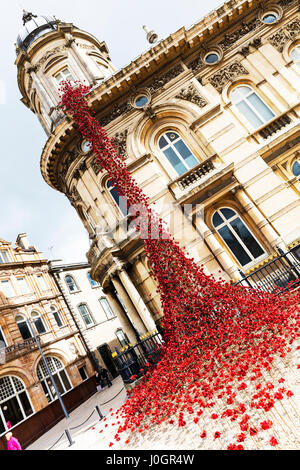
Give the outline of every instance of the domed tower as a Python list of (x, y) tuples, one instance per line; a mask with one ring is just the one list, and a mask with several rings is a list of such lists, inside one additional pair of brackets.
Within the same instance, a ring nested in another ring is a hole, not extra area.
[(36, 114), (48, 137), (64, 116), (57, 108), (59, 101), (59, 87), (62, 80), (68, 79), (72, 81), (78, 80), (92, 86), (96, 85), (112, 74), (115, 70), (110, 60), (108, 50), (105, 42), (100, 42), (90, 34), (81, 30), (70, 23), (62, 22), (53, 17), (43, 16), (38, 16), (23, 10), (23, 25), (17, 37), (16, 46), (17, 57), (16, 62), (18, 70), (18, 85), (22, 95), (22, 102)]

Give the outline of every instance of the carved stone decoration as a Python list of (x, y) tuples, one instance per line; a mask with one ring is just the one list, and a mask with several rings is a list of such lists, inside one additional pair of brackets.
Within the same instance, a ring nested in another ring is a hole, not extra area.
[(176, 97), (177, 98), (189, 101), (196, 104), (201, 107), (203, 107), (208, 104), (208, 103), (205, 98), (204, 98), (199, 94), (197, 89), (192, 85), (194, 84), (190, 84), (187, 88), (183, 88), (180, 92)]
[(248, 70), (239, 62), (233, 62), (217, 72), (213, 76), (208, 79), (209, 83), (210, 83), (221, 93), (224, 87), (228, 82), (233, 80), (237, 78), (238, 76), (243, 75), (249, 74)]
[(297, 37), (300, 33), (300, 18), (296, 18), (296, 19), (292, 21), (286, 25), (269, 38), (269, 42), (281, 53), (286, 43), (290, 40), (292, 40)]
[(44, 63), (48, 61), (48, 59), (54, 55), (55, 55), (60, 52), (66, 51), (69, 48), (65, 45), (61, 46), (59, 46), (52, 49), (45, 54), (36, 64), (37, 70), (39, 70)]
[(101, 169), (101, 168), (99, 164), (96, 159), (96, 157), (94, 157), (91, 162), (91, 166), (95, 174), (98, 175), (100, 173)]
[(76, 207), (76, 205), (82, 201), (82, 200), (75, 186), (74, 186), (69, 194), (68, 192), (67, 195), (67, 196), (73, 206)]
[[(158, 89), (164, 86), (164, 85), (184, 71), (183, 67), (179, 64), (171, 69), (165, 74), (159, 77), (155, 75), (151, 83), (147, 87), (151, 94), (155, 93)], [(125, 114), (132, 110), (132, 107), (130, 101), (125, 103), (115, 105), (109, 114), (99, 118), (100, 125), (104, 127), (112, 121), (116, 119), (120, 116)]]
[(162, 87), (171, 80), (175, 78), (181, 73), (184, 71), (184, 70), (181, 64), (178, 64), (178, 65), (169, 70), (168, 72), (163, 75), (159, 77), (155, 74), (154, 78), (151, 83), (147, 86), (151, 94), (155, 93), (158, 89)]
[(120, 116), (129, 112), (132, 108), (130, 104), (126, 102), (126, 103), (120, 105), (120, 104), (115, 105), (109, 114), (103, 117), (99, 118), (100, 125), (103, 127), (105, 126), (115, 119), (116, 119)]
[(234, 43), (238, 41), (240, 39), (245, 35), (249, 33), (254, 31), (258, 26), (261, 26), (261, 21), (257, 18), (247, 23), (241, 21), (241, 27), (236, 31), (230, 34), (225, 34), (224, 39), (217, 45), (220, 47), (225, 51), (225, 50), (234, 45)]
[(126, 157), (127, 145), (127, 140), (128, 130), (123, 131), (125, 132), (116, 133), (112, 140), (113, 145), (116, 147), (117, 151), (121, 156)]
[(75, 161), (79, 154), (79, 152), (77, 151), (69, 151), (62, 165), (61, 171), (60, 173), (65, 177), (71, 164), (71, 163)]
[(240, 49), (240, 53), (245, 57), (250, 53), (251, 53), (251, 48), (254, 49), (256, 49), (261, 46), (261, 38), (257, 38), (250, 42), (245, 46)]
[(204, 63), (201, 57), (199, 57), (197, 58), (191, 62), (188, 66), (195, 72), (199, 71), (200, 69), (204, 67)]

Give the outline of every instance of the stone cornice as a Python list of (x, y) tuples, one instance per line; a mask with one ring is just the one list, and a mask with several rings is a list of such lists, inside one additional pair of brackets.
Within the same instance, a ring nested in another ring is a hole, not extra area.
[[(253, 35), (269, 27), (258, 20), (258, 12), (262, 7), (267, 8), (268, 3), (277, 3), (283, 8), (292, 7), (297, 4), (296, 0), (280, 0), (276, 2), (266, 0), (263, 4), (258, 0), (230, 0), (212, 12), (197, 23), (188, 29), (182, 28), (177, 31), (155, 45), (124, 67), (93, 88), (89, 95), (89, 102), (103, 126), (109, 126), (112, 121), (123, 115), (133, 111), (129, 103), (129, 96), (141, 86), (146, 86), (151, 90), (152, 83), (164, 82), (164, 77), (173, 70), (174, 77), (179, 73), (188, 72), (192, 59), (203, 50), (203, 44), (212, 44), (221, 45), (224, 50), (235, 47), (235, 42), (241, 47), (244, 36), (249, 39), (249, 35)], [(57, 169), (54, 162), (49, 162), (49, 157), (55, 160), (55, 155), (61, 152), (68, 136), (74, 132), (74, 126), (71, 120), (65, 119), (57, 127), (49, 138), (44, 149), (41, 160), (41, 172), (46, 182), (55, 189), (63, 191), (56, 179), (55, 173)], [(237, 65), (235, 70), (241, 72), (241, 65)], [(153, 95), (159, 91), (159, 87), (152, 90)], [(107, 113), (103, 115), (105, 108), (107, 109)], [(232, 68), (234, 63), (227, 66)], [(243, 21), (247, 15), (247, 22)], [(172, 80), (172, 73), (168, 79)], [(209, 81), (213, 81), (213, 76)]]

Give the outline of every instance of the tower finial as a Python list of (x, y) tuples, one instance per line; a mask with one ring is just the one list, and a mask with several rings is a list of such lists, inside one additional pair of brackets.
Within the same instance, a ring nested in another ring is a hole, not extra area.
[(157, 41), (158, 37), (157, 33), (153, 30), (149, 30), (149, 28), (145, 25), (143, 25), (143, 29), (145, 30), (147, 39), (150, 44), (152, 44)]
[(23, 21), (23, 25), (24, 25), (28, 22), (32, 20), (33, 17), (37, 17), (37, 15), (34, 15), (34, 14), (23, 9), (23, 18), (22, 16)]

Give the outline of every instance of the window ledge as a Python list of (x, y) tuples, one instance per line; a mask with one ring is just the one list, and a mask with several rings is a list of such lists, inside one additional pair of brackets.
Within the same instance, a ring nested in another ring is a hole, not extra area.
[(257, 143), (263, 142), (267, 139), (272, 136), (279, 131), (291, 124), (294, 120), (290, 117), (289, 113), (295, 109), (292, 107), (287, 110), (276, 116), (272, 119), (253, 131), (252, 133), (248, 134), (247, 138), (253, 138)]

